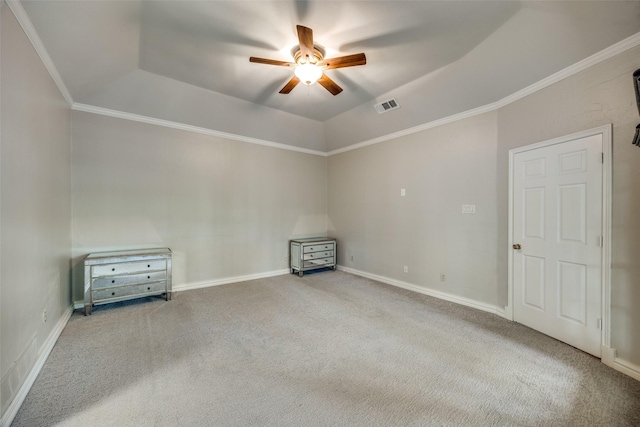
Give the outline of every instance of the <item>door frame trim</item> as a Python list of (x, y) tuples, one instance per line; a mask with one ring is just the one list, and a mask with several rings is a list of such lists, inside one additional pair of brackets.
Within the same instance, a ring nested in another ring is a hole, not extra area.
[(510, 246), (514, 243), (513, 228), (513, 189), (514, 158), (516, 154), (532, 150), (559, 144), (595, 135), (602, 135), (603, 149), (602, 200), (602, 242), (603, 246), (601, 260), (602, 269), (601, 274), (602, 291), (601, 324), (601, 347), (610, 347), (611, 331), (611, 256), (612, 202), (611, 198), (612, 190), (612, 123), (602, 126), (560, 137), (509, 150), (509, 174), (508, 229), (508, 286), (507, 305), (505, 309), (505, 318), (514, 321), (513, 302), (513, 251)]

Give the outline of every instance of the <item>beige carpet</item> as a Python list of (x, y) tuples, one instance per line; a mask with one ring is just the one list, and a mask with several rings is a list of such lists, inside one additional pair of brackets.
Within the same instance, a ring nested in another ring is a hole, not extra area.
[(264, 426), (367, 426), (518, 425), (525, 426), (564, 425), (640, 426), (640, 383), (617, 372), (591, 356), (527, 328), (492, 315), (340, 272), (321, 272), (300, 278), (290, 275), (179, 293), (170, 302), (149, 298), (139, 302), (97, 307), (92, 317), (74, 314), (14, 421), (13, 426)]

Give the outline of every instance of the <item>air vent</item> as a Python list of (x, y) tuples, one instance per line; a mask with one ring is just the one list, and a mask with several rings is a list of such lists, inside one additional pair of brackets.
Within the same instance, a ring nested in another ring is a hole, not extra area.
[(375, 110), (380, 114), (396, 109), (400, 107), (395, 98), (393, 98), (374, 105)]

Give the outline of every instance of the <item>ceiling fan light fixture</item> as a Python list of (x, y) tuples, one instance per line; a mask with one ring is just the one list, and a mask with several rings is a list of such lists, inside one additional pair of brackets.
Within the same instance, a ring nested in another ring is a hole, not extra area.
[(316, 82), (325, 89), (335, 96), (342, 92), (342, 88), (324, 73), (324, 70), (357, 66), (366, 64), (366, 58), (364, 53), (354, 54), (334, 58), (326, 59), (324, 57), (325, 52), (324, 48), (313, 43), (313, 31), (309, 28), (297, 24), (296, 29), (297, 29), (299, 45), (294, 47), (291, 52), (295, 62), (291, 62), (255, 57), (249, 57), (250, 62), (294, 68), (294, 75), (279, 92), (281, 94), (288, 94), (301, 82), (308, 86)]
[(322, 76), (323, 72), (321, 68), (316, 65), (312, 63), (307, 63), (296, 66), (294, 73), (300, 80), (303, 84), (310, 85), (318, 81)]

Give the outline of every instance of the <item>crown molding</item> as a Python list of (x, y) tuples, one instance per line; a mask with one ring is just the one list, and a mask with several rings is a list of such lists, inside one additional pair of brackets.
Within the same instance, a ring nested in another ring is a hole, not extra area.
[(493, 103), (470, 110), (449, 116), (426, 123), (409, 128), (379, 137), (327, 152), (327, 155), (330, 156), (361, 148), (416, 133), (457, 121), (493, 111), (497, 109), (496, 103)]
[(33, 46), (51, 77), (70, 107), (73, 105), (73, 100), (60, 75), (33, 25), (24, 8), (19, 0), (6, 0), (6, 3), (14, 15)]
[(143, 123), (166, 127), (181, 130), (217, 137), (285, 150), (326, 157), (328, 153), (270, 141), (229, 133), (196, 126), (135, 114), (94, 106), (74, 102), (72, 105), (72, 110), (85, 112), (117, 118)]
[(7, 4), (23, 29), (64, 98), (73, 110), (82, 111), (188, 131), (275, 148), (322, 156), (331, 156), (409, 135), (499, 109), (606, 60), (640, 45), (640, 32), (633, 35), (531, 85), (523, 89), (492, 103), (416, 126), (326, 152), (318, 151), (275, 142), (180, 123), (83, 104), (75, 103), (44, 46), (31, 21), (19, 0), (5, 0)]
[(498, 109), (505, 106), (545, 88), (607, 60), (617, 55), (640, 45), (640, 32), (639, 32), (615, 44), (608, 47), (603, 50), (557, 72), (548, 77), (537, 82), (500, 100), (495, 103)]
[(22, 5), (20, 0), (6, 0), (7, 4), (16, 18), (54, 82), (72, 110), (87, 112), (134, 121), (183, 130), (234, 140), (281, 149), (326, 157), (328, 153), (260, 139), (210, 129), (134, 114), (74, 102), (68, 90), (36, 30)]
[(525, 88), (495, 102), (463, 112), (396, 132), (357, 143), (327, 152), (328, 156), (339, 154), (415, 133), (460, 120), (496, 110), (552, 85), (602, 62), (640, 45), (640, 32), (639, 32), (615, 44), (560, 71)]

